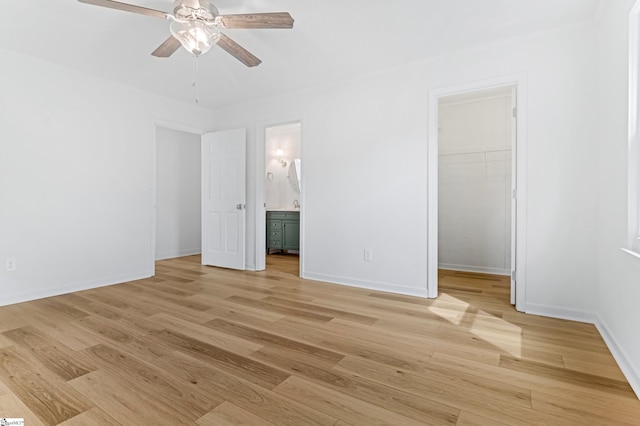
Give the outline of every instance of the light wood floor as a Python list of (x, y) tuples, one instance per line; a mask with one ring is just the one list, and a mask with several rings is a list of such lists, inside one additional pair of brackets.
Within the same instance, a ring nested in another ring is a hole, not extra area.
[(297, 279), (297, 257), (268, 255), (268, 272), (240, 272), (201, 266), (197, 256), (158, 262), (154, 278), (0, 308), (0, 417), (24, 417), (28, 426), (44, 424), (85, 425), (337, 425), (591, 425), (640, 424), (640, 404), (593, 325), (519, 314), (508, 303), (508, 283), (502, 277), (441, 271), (439, 299), (427, 300)]

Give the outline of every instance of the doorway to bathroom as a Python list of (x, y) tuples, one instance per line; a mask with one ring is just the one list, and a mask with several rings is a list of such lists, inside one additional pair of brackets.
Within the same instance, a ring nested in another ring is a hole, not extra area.
[(264, 126), (263, 130), (264, 140), (264, 156), (258, 155), (258, 163), (263, 157), (264, 172), (260, 180), (263, 186), (257, 185), (258, 195), (262, 195), (262, 202), (257, 204), (263, 209), (258, 208), (256, 226), (257, 234), (256, 269), (261, 270), (279, 267), (284, 263), (288, 271), (295, 271), (296, 276), (300, 276), (302, 190), (301, 129), (301, 121)]

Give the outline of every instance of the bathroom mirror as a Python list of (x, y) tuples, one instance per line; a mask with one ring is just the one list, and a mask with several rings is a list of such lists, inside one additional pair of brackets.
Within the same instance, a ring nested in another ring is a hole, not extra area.
[(290, 162), (288, 171), (288, 175), (289, 181), (292, 186), (296, 192), (300, 192), (300, 175), (301, 159), (295, 159)]

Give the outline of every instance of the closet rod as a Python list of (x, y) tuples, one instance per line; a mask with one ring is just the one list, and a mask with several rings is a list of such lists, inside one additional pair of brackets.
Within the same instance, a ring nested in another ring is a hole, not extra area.
[(479, 151), (472, 151), (456, 153), (450, 153), (440, 154), (438, 155), (442, 157), (447, 156), (461, 155), (482, 154), (500, 152), (510, 152), (512, 148), (508, 148), (508, 149), (485, 150)]

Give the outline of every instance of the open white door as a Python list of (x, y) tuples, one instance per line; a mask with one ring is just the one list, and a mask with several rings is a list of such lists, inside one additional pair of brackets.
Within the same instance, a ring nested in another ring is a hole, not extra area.
[(202, 135), (202, 264), (221, 267), (245, 270), (246, 184), (246, 129), (236, 129), (227, 131), (209, 133)]

